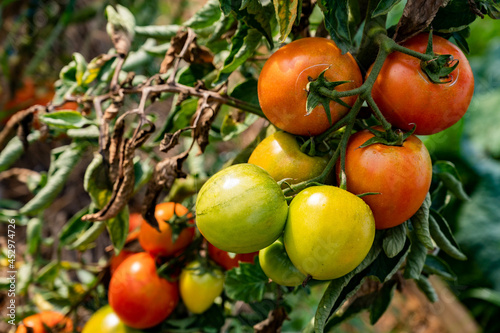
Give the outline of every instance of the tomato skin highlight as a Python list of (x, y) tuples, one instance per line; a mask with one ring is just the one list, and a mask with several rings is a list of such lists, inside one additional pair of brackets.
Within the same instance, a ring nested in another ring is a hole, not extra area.
[[(363, 196), (362, 198), (370, 207), (374, 216), (377, 229), (384, 229), (396, 226), (408, 220), (419, 208), (423, 202), (429, 190), (432, 178), (432, 162), (426, 147), (416, 136), (412, 135), (400, 146), (389, 146), (381, 144), (375, 144), (362, 148), (358, 148), (364, 143), (375, 135), (365, 129), (351, 136), (347, 146), (345, 169), (347, 180), (347, 190), (355, 194), (359, 194), (371, 192), (378, 192), (378, 194)], [(337, 165), (337, 172), (341, 167)], [(377, 130), (383, 130), (377, 126)]]
[(71, 319), (65, 318), (63, 314), (53, 311), (42, 311), (42, 312), (29, 316), (22, 320), (17, 329), (15, 333), (27, 333), (28, 331), (27, 327), (31, 328), (33, 333), (47, 333), (44, 324), (50, 328), (55, 328), (58, 324), (65, 325), (63, 330), (60, 332), (73, 332), (73, 323)]
[(318, 280), (331, 280), (342, 276), (352, 271), (361, 263), (368, 253), (373, 243), (375, 235), (375, 222), (370, 208), (359, 198), (353, 194), (334, 186), (323, 185), (310, 187), (302, 191), (292, 200), (288, 217), (284, 232), (283, 240), (287, 254), (296, 268), (304, 274)]
[(108, 305), (106, 305), (93, 314), (87, 322), (83, 328), (82, 333), (141, 333), (141, 331), (131, 328), (125, 325), (113, 311), (113, 309)]
[[(452, 82), (439, 84), (432, 83), (420, 66), (420, 60), (399, 52), (393, 52), (387, 58), (373, 86), (372, 95), (385, 118), (393, 125), (406, 131), (410, 130), (416, 124), (416, 135), (427, 135), (439, 132), (451, 126), (461, 119), (467, 110), (473, 95), (474, 87), (474, 80), (472, 70), (466, 57), (458, 47), (441, 37), (433, 35), (433, 47), (436, 54), (449, 54), (459, 61), (459, 65), (451, 74)], [(415, 36), (402, 45), (417, 52), (425, 53), (429, 34), (425, 33)]]
[(232, 253), (219, 249), (212, 244), (208, 243), (208, 252), (209, 256), (213, 261), (226, 270), (230, 270), (234, 268), (239, 267), (239, 263), (242, 262), (249, 263), (253, 263), (255, 256), (257, 256), (259, 252), (255, 252), (239, 254)]
[[(168, 257), (180, 252), (188, 246), (193, 240), (195, 233), (195, 227), (187, 227), (182, 230), (175, 242), (172, 242), (172, 230), (170, 226), (166, 221), (170, 220), (174, 214), (174, 208), (176, 215), (182, 217), (188, 213), (188, 209), (180, 204), (171, 202), (159, 203), (155, 208), (155, 216), (159, 224), (160, 232), (159, 232), (151, 226), (144, 220), (141, 224), (139, 235), (139, 242), (144, 250), (150, 253), (154, 256), (163, 256)], [(188, 223), (194, 223), (192, 220)]]
[(292, 287), (298, 286), (306, 279), (306, 275), (300, 272), (293, 264), (287, 254), (282, 240), (279, 239), (269, 246), (259, 251), (259, 261), (262, 269), (267, 276), (273, 281), (280, 285)]
[(180, 276), (179, 283), (180, 294), (183, 301), (189, 311), (195, 314), (201, 314), (210, 308), (216, 298), (222, 293), (225, 279), (223, 272), (219, 269), (215, 269), (211, 271), (207, 271), (202, 273), (199, 271), (201, 264), (197, 261), (193, 261), (186, 266), (182, 271)]
[[(309, 77), (316, 79), (323, 70), (328, 69), (324, 76), (330, 81), (351, 81), (335, 88), (340, 91), (350, 90), (360, 86), (363, 80), (358, 65), (352, 56), (348, 53), (342, 55), (340, 50), (333, 41), (324, 38), (310, 37), (294, 41), (278, 49), (266, 62), (260, 74), (258, 82), (258, 94), (260, 106), (269, 121), (279, 128), (287, 132), (298, 135), (312, 136), (320, 134), (331, 126), (322, 105), (318, 105), (311, 114), (306, 116), (306, 103), (307, 97), (306, 86), (309, 81)], [(333, 101), (329, 104), (332, 116), (332, 125), (346, 114), (349, 109)], [(356, 95), (341, 99), (346, 103), (352, 106), (356, 99)]]
[(273, 243), (281, 234), (285, 225), (288, 208), (285, 197), (279, 186), (266, 171), (259, 167), (251, 164), (244, 163), (231, 166), (220, 171), (213, 176), (203, 185), (198, 194), (196, 205), (196, 220), (198, 228), (206, 240), (218, 248), (228, 252), (239, 253), (248, 253), (257, 251)]
[(155, 261), (152, 255), (144, 252), (133, 255), (128, 258), (120, 265), (112, 276), (109, 286), (109, 303), (118, 317), (128, 326), (139, 329), (143, 329), (155, 326), (167, 318), (175, 308), (179, 299), (179, 293), (177, 283), (172, 283), (158, 276), (156, 269)]
[(286, 181), (292, 185), (318, 176), (322, 173), (328, 162), (328, 157), (312, 157), (300, 151), (299, 145), (293, 136), (284, 132), (276, 132), (264, 139), (255, 149), (249, 158), (248, 163), (258, 165), (268, 172), (277, 182), (286, 178), (292, 178)]

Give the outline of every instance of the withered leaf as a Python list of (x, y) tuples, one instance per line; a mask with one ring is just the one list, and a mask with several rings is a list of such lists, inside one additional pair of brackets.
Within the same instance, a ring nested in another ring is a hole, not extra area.
[(26, 138), (29, 133), (29, 131), (33, 117), (36, 112), (42, 112), (46, 108), (40, 105), (36, 105), (24, 110), (20, 111), (14, 114), (9, 120), (4, 128), (0, 133), (0, 151), (2, 151), (7, 143), (16, 133), (16, 131), (26, 148), (27, 143)]
[(281, 328), (284, 322), (288, 317), (285, 308), (281, 306), (269, 312), (267, 319), (266, 319), (259, 323), (253, 326), (255, 333), (277, 333), (281, 332)]
[(204, 99), (204, 98), (199, 100), (198, 105), (198, 109), (192, 118), (192, 124), (194, 128), (192, 132), (192, 138), (196, 141), (200, 148), (201, 152), (205, 152), (204, 151), (209, 142), (209, 131), (210, 131), (212, 122), (214, 121), (216, 117), (221, 105), (219, 102), (211, 100), (210, 98)]
[(408, 0), (403, 12), (403, 14), (397, 25), (394, 40), (399, 43), (403, 42), (421, 32), (428, 27), (436, 15), (440, 7), (444, 7), (448, 4), (449, 0)]

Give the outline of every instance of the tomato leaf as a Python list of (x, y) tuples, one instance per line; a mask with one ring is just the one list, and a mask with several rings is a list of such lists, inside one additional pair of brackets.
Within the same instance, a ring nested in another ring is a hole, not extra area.
[(352, 46), (352, 40), (349, 28), (349, 15), (348, 0), (335, 0), (331, 1), (325, 0), (319, 0), (318, 4), (323, 12), (324, 18), (325, 26), (331, 37), (342, 51), (342, 53), (346, 53)]
[(129, 216), (128, 207), (126, 206), (117, 216), (106, 221), (106, 224), (110, 237), (114, 249), (115, 255), (118, 255), (123, 248), (128, 234), (129, 224)]
[(283, 43), (291, 32), (292, 28), (297, 17), (299, 1), (297, 0), (287, 1), (273, 0), (274, 5), (276, 14), (277, 21), (280, 28), (280, 42)]
[(200, 29), (204, 28), (209, 27), (219, 20), (220, 16), (221, 16), (221, 12), (218, 0), (208, 0), (205, 5), (194, 14), (190, 19), (186, 21), (183, 25), (184, 26), (190, 27), (194, 29)]
[(424, 267), (424, 271), (430, 274), (435, 274), (441, 277), (446, 280), (455, 281), (457, 278), (456, 274), (452, 271), (449, 265), (442, 259), (436, 256), (432, 255), (428, 255), (426, 259)]
[(50, 126), (65, 129), (72, 129), (81, 128), (88, 125), (93, 124), (93, 122), (82, 116), (80, 112), (76, 111), (59, 111), (50, 113), (39, 116), (40, 121)]
[(400, 0), (380, 0), (380, 1), (375, 9), (372, 14), (372, 18), (374, 18), (381, 15), (385, 15), (388, 14), (391, 9), (399, 3), (402, 1)]
[(438, 299), (438, 297), (434, 288), (428, 279), (428, 278), (422, 275), (419, 279), (416, 280), (417, 285), (418, 287), (426, 296), (432, 303), (436, 302)]
[(136, 34), (144, 37), (153, 38), (161, 40), (169, 40), (176, 35), (180, 28), (182, 27), (178, 25), (154, 25), (150, 26), (136, 26), (134, 30)]
[(84, 251), (89, 248), (92, 247), (92, 243), (98, 238), (101, 233), (105, 230), (106, 226), (105, 222), (94, 222), (89, 229), (88, 229), (77, 238), (77, 240), (72, 243), (67, 247), (70, 249), (75, 249), (79, 251)]
[(257, 84), (258, 84), (257, 80), (251, 78), (239, 84), (231, 91), (230, 96), (241, 100), (254, 105), (259, 105), (258, 95), (257, 90)]
[(431, 209), (429, 218), (430, 228), (430, 232), (432, 236), (438, 247), (452, 257), (458, 260), (467, 260), (467, 258), (461, 251), (454, 237), (446, 220), (436, 211)]
[[(24, 149), (23, 144), (19, 137), (16, 136), (11, 139), (0, 153), (0, 172), (7, 170), (14, 163), (23, 155)], [(40, 137), (40, 131), (36, 131), (28, 135), (28, 143), (36, 142)]]
[(85, 191), (87, 191), (93, 202), (97, 208), (101, 208), (105, 206), (108, 201), (111, 194), (111, 183), (109, 179), (108, 172), (106, 168), (103, 164), (103, 158), (101, 154), (97, 153), (94, 156), (94, 158), (88, 166), (84, 176), (83, 183)]
[(391, 258), (387, 257), (384, 252), (380, 253), (376, 259), (373, 263), (370, 268), (369, 275), (374, 277), (383, 283), (389, 280), (400, 268), (403, 263), (404, 263), (410, 249), (410, 240), (406, 239), (403, 248), (395, 257)]
[(402, 251), (405, 245), (406, 240), (407, 236), (406, 234), (407, 226), (406, 227), (407, 222), (403, 222), (405, 223), (399, 225), (392, 228), (387, 229), (383, 241), (383, 249), (388, 258), (393, 258)]
[(433, 173), (438, 176), (443, 183), (449, 191), (459, 199), (464, 201), (469, 200), (468, 196), (465, 192), (459, 175), (453, 163), (446, 161), (437, 161), (433, 166)]
[(85, 231), (91, 224), (83, 222), (80, 218), (89, 212), (89, 207), (85, 207), (74, 215), (63, 227), (59, 235), (59, 246), (67, 245), (77, 239), (78, 235)]
[(431, 203), (431, 198), (428, 192), (424, 201), (421, 206), (414, 215), (410, 219), (413, 227), (418, 238), (421, 243), (427, 248), (432, 250), (434, 247), (430, 234), (429, 227), (429, 211)]
[(38, 273), (36, 280), (37, 283), (46, 284), (52, 284), (57, 277), (58, 277), (60, 269), (60, 264), (56, 261), (52, 261), (43, 267)]
[(471, 6), (468, 1), (456, 0), (451, 0), (445, 7), (441, 7), (438, 11), (436, 15), (431, 24), (432, 27), (435, 31), (445, 33), (455, 32), (464, 29), (476, 19), (476, 14), (471, 10)]
[(404, 273), (404, 277), (407, 279), (413, 279), (417, 280), (421, 275), (425, 262), (427, 254), (427, 250), (424, 244), (420, 242), (415, 230), (410, 231), (410, 238), (411, 242), (410, 251), (407, 258), (407, 261)]
[(27, 250), (29, 254), (34, 255), (38, 250), (41, 241), (42, 235), (42, 218), (35, 217), (35, 218), (30, 219), (27, 225), (26, 234), (27, 239), (25, 244), (28, 246)]
[(231, 114), (227, 113), (224, 118), (220, 130), (223, 141), (227, 141), (238, 135), (244, 131), (259, 118), (257, 115), (251, 114), (245, 114), (243, 121), (238, 121), (239, 119), (235, 120), (235, 117)]
[(226, 293), (229, 298), (246, 302), (262, 301), (266, 285), (268, 283), (269, 279), (262, 270), (257, 256), (254, 264), (240, 262), (240, 266), (226, 272), (226, 279), (224, 287)]
[(397, 285), (395, 280), (391, 280), (384, 284), (378, 292), (376, 297), (375, 297), (373, 302), (370, 307), (370, 320), (371, 326), (375, 324), (385, 312), (389, 306), (392, 299), (394, 295), (394, 291)]

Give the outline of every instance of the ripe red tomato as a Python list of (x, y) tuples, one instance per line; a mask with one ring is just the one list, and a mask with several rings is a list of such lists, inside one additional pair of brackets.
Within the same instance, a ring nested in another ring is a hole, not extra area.
[[(141, 225), (139, 236), (139, 241), (144, 250), (150, 253), (154, 256), (171, 256), (185, 249), (193, 240), (195, 232), (194, 226), (185, 228), (181, 232), (175, 242), (172, 241), (172, 230), (170, 226), (166, 221), (170, 220), (174, 214), (174, 206), (175, 208), (175, 214), (180, 217), (185, 215), (188, 213), (188, 209), (177, 203), (169, 202), (158, 204), (155, 209), (155, 216), (159, 224), (160, 232), (159, 232), (144, 221)], [(188, 223), (195, 224), (192, 220)]]
[(140, 229), (141, 225), (144, 220), (141, 215), (142, 214), (136, 213), (131, 213), (129, 216), (129, 232), (127, 236), (126, 242), (129, 242), (138, 238), (139, 237)]
[(131, 256), (135, 254), (136, 252), (131, 251), (123, 249), (117, 256), (113, 256), (110, 260), (110, 271), (112, 275), (121, 264), (126, 259)]
[(27, 327), (31, 328), (31, 333), (47, 333), (47, 332), (44, 326), (45, 325), (50, 328), (59, 328), (58, 332), (73, 332), (73, 323), (71, 319), (67, 318), (62, 314), (54, 311), (44, 311), (37, 314), (28, 317), (22, 320), (17, 329), (15, 333), (27, 333), (28, 331)]
[[(283, 130), (293, 134), (310, 136), (320, 134), (331, 126), (322, 105), (316, 107), (310, 115), (306, 116), (306, 103), (307, 97), (306, 86), (309, 81), (309, 77), (316, 79), (323, 70), (328, 69), (324, 76), (330, 81), (352, 81), (335, 88), (340, 91), (355, 89), (362, 84), (362, 77), (357, 63), (349, 53), (343, 54), (333, 41), (323, 38), (303, 38), (284, 46), (275, 52), (266, 62), (260, 74), (258, 82), (258, 94), (260, 105), (265, 115), (274, 125)], [(330, 106), (333, 124), (347, 113), (348, 109), (338, 103), (331, 101)], [(356, 96), (352, 96), (341, 99), (349, 105), (355, 104)]]
[(209, 243), (208, 244), (208, 253), (211, 259), (226, 270), (229, 270), (233, 268), (239, 267), (239, 262), (253, 263), (255, 257), (260, 252), (256, 252), (241, 254), (230, 253), (222, 250)]
[(430, 156), (424, 144), (415, 136), (411, 136), (400, 146), (389, 146), (381, 144), (374, 144), (364, 148), (358, 148), (364, 143), (375, 135), (365, 129), (351, 136), (347, 147), (345, 169), (347, 180), (347, 190), (355, 194), (360, 194), (370, 192), (377, 192), (381, 194), (368, 195), (361, 198), (370, 206), (373, 213), (377, 229), (384, 229), (396, 226), (407, 220), (419, 209), (425, 198), (430, 186), (432, 175), (432, 165)]
[(158, 324), (167, 318), (175, 308), (179, 299), (179, 291), (176, 283), (172, 283), (158, 276), (155, 263), (154, 257), (150, 254), (143, 252), (134, 255), (128, 258), (120, 265), (112, 276), (109, 286), (109, 303), (118, 317), (127, 325), (133, 328), (142, 329), (152, 327)]
[(291, 184), (302, 182), (318, 176), (322, 173), (328, 162), (328, 158), (324, 157), (312, 157), (300, 151), (299, 145), (294, 136), (284, 132), (277, 132), (262, 140), (249, 157), (248, 163), (257, 165), (261, 167), (265, 170), (277, 181), (289, 178), (288, 182)]
[[(398, 52), (391, 53), (386, 60), (372, 90), (373, 98), (383, 114), (391, 124), (404, 130), (410, 130), (416, 124), (415, 134), (425, 135), (439, 132), (453, 125), (466, 113), (472, 97), (474, 88), (474, 80), (471, 68), (467, 59), (459, 48), (445, 39), (438, 36), (433, 36), (434, 54), (449, 54), (459, 61), (457, 68), (450, 74), (450, 82), (439, 84), (433, 83), (423, 71), (417, 58)], [(405, 42), (403, 46), (416, 51), (424, 53), (427, 47), (428, 33), (418, 35)]]

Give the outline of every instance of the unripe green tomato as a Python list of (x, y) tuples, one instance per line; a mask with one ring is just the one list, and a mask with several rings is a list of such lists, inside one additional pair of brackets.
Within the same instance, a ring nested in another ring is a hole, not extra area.
[(292, 287), (298, 286), (306, 279), (306, 275), (300, 272), (293, 264), (287, 254), (283, 243), (281, 239), (278, 239), (271, 245), (259, 251), (259, 262), (265, 274), (273, 281), (280, 285)]
[(142, 331), (135, 329), (129, 327), (125, 325), (113, 311), (110, 305), (106, 305), (98, 310), (95, 314), (93, 314), (89, 320), (85, 325), (83, 329), (82, 333), (141, 333)]
[(318, 176), (323, 172), (328, 162), (328, 158), (324, 157), (312, 157), (302, 152), (297, 141), (293, 135), (279, 131), (269, 136), (259, 143), (251, 155), (248, 162), (259, 166), (264, 169), (277, 181), (287, 178), (289, 183), (293, 184), (308, 180)]
[(189, 311), (195, 314), (199, 314), (204, 312), (210, 308), (216, 298), (222, 293), (225, 279), (222, 271), (218, 268), (210, 271), (201, 271), (201, 264), (197, 261), (193, 261), (184, 268), (181, 273), (179, 283), (180, 294), (183, 301)]
[(225, 251), (236, 253), (248, 253), (257, 251), (271, 244), (282, 234), (288, 212), (288, 206), (285, 198), (279, 186), (275, 181), (266, 171), (259, 167), (251, 164), (237, 164), (219, 171), (206, 182), (199, 191), (196, 204), (196, 222), (200, 231), (206, 239), (216, 247)]
[(287, 254), (295, 266), (304, 274), (309, 275), (318, 280), (328, 280), (340, 277), (352, 271), (361, 263), (368, 253), (373, 243), (375, 234), (375, 223), (373, 215), (369, 207), (365, 202), (355, 195), (339, 188), (327, 185), (310, 187), (300, 192), (291, 202), (283, 239)]

